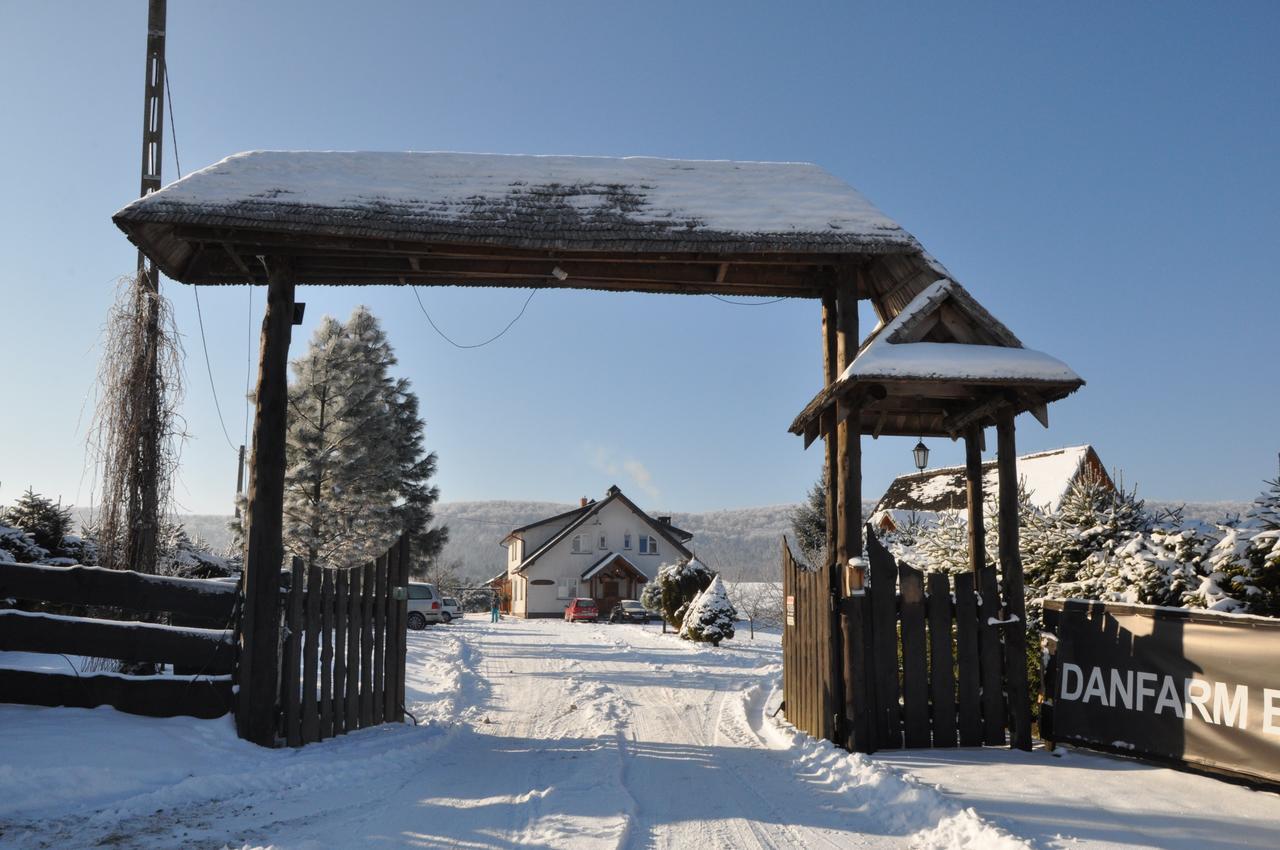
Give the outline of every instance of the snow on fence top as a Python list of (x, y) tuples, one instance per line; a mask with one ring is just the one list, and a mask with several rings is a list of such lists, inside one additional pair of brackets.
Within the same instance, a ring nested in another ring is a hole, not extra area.
[(787, 163), (422, 152), (255, 151), (233, 155), (126, 206), (114, 217), (118, 224), (160, 221), (170, 224), (242, 226), (264, 225), (282, 231), (324, 229), (358, 236), (413, 239), (501, 240), (504, 245), (590, 249), (624, 246), (637, 250), (686, 250), (916, 253), (921, 249), (914, 238), (851, 187), (813, 163)]

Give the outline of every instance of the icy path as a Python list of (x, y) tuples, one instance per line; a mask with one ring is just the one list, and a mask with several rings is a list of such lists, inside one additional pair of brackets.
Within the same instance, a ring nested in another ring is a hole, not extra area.
[(222, 847), (705, 848), (1258, 847), (1279, 847), (1280, 798), (1209, 780), (1075, 753), (1066, 759), (974, 749), (866, 760), (795, 735), (785, 723), (766, 716), (775, 703), (780, 654), (776, 635), (737, 640), (719, 649), (693, 646), (651, 627), (469, 620), (410, 635), (409, 706), (423, 726), (383, 726), (299, 750), (262, 750), (234, 739), (229, 721), (145, 720), (114, 712), (0, 706), (0, 847)]

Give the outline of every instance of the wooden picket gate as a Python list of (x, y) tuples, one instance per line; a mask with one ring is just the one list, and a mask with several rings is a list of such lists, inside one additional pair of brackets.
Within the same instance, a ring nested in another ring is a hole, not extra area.
[(300, 746), (377, 724), (402, 721), (405, 696), (406, 616), (409, 561), (407, 537), (403, 537), (377, 560), (355, 568), (305, 567), (302, 559), (293, 559), (290, 586), (285, 599), (285, 624), (279, 707), (279, 733), (290, 746)]
[[(1001, 629), (1013, 621), (1006, 619), (994, 568), (983, 569), (981, 575), (925, 573), (895, 561), (868, 527), (866, 540), (870, 566), (867, 587), (838, 601), (841, 673), (835, 675), (829, 662), (834, 598), (822, 570), (808, 571), (796, 562), (783, 542), (783, 585), (788, 608), (784, 637), (784, 697), (788, 719), (807, 734), (830, 739), (853, 751), (870, 752), (881, 749), (945, 747), (1005, 744), (1006, 732), (1029, 731), (1030, 714), (1025, 685), (1025, 660), (1002, 640)], [(842, 704), (831, 709), (833, 684), (843, 682)]]

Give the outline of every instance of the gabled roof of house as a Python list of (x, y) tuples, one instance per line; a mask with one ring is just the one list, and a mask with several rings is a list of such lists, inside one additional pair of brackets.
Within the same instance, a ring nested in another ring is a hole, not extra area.
[(611, 486), (603, 500), (591, 503), (580, 510), (581, 514), (570, 522), (560, 531), (522, 561), (516, 570), (523, 571), (575, 531), (607, 505), (616, 500), (620, 501), (625, 505), (685, 557), (692, 557), (692, 553), (682, 544), (694, 535), (669, 525), (659, 522), (641, 509), (615, 486)]
[[(1087, 469), (1110, 484), (1110, 479), (1095, 450), (1089, 445), (1062, 448), (1020, 456), (1017, 461), (1018, 479), (1027, 491), (1032, 505), (1051, 513), (1057, 510), (1072, 482)], [(953, 466), (900, 476), (894, 480), (876, 506), (873, 516), (878, 518), (888, 510), (896, 525), (901, 517), (913, 512), (932, 512), (963, 509), (968, 505), (964, 466)], [(985, 495), (994, 495), (999, 487), (996, 460), (983, 463), (983, 489)]]
[(622, 553), (616, 551), (612, 551), (588, 567), (581, 575), (581, 580), (588, 581), (598, 573), (607, 567), (621, 561), (636, 574), (647, 582), (650, 578)]
[(499, 545), (503, 545), (509, 540), (525, 531), (558, 521), (572, 522), (589, 510), (596, 501), (592, 500), (586, 504), (562, 513), (540, 520), (515, 528), (501, 541)]

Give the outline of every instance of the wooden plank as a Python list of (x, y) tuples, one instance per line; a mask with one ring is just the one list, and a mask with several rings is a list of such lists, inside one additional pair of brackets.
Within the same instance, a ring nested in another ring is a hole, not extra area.
[(348, 570), (349, 586), (347, 620), (347, 636), (348, 646), (346, 670), (345, 719), (345, 728), (348, 733), (360, 729), (359, 700), (360, 645), (362, 636), (361, 619), (361, 584), (362, 572), (357, 568)]
[(921, 572), (904, 564), (900, 564), (901, 609), (900, 614), (901, 629), (905, 746), (909, 748), (928, 748), (931, 742), (923, 576)]
[(334, 651), (333, 641), (334, 611), (334, 570), (325, 568), (322, 575), (320, 610), (320, 647), (319, 737), (323, 740), (334, 736), (333, 687), (333, 673)]
[(987, 567), (978, 576), (978, 625), (981, 671), (981, 700), (983, 716), (983, 740), (987, 745), (1001, 745), (1006, 743), (1004, 728), (1006, 720), (1005, 701), (1003, 690), (1003, 654), (1000, 638), (999, 616), (1000, 601), (996, 575), (994, 569)]
[(343, 734), (347, 731), (346, 722), (346, 711), (349, 601), (348, 602), (349, 572), (344, 569), (336, 569), (334, 573), (335, 596), (334, 603), (334, 663), (333, 718), (335, 734)]
[(247, 551), (244, 572), (245, 598), (240, 634), (241, 662), (238, 672), (237, 728), (240, 736), (263, 746), (275, 745), (279, 672), (279, 600), (278, 573), (284, 557), (282, 521), (286, 456), (288, 350), (291, 336), (294, 307), (294, 285), (289, 261), (273, 256), (264, 260), (270, 271), (266, 312), (262, 324), (248, 501)]
[(302, 744), (314, 743), (319, 740), (319, 713), (317, 696), (320, 623), (321, 573), (319, 565), (313, 564), (308, 568), (305, 597), (302, 693)]
[(867, 642), (870, 619), (870, 598), (864, 590), (842, 600), (842, 610), (845, 621), (844, 626), (847, 706), (850, 728), (848, 747), (853, 752), (872, 753), (876, 748), (873, 718), (874, 696), (872, 689), (874, 676), (867, 663), (870, 657)]
[(361, 585), (361, 633), (359, 717), (362, 729), (373, 725), (373, 673), (372, 669), (373, 651), (373, 603), (375, 588), (375, 570), (373, 562), (364, 564)]
[(0, 668), (0, 694), (5, 702), (37, 706), (91, 708), (106, 705), (127, 713), (153, 717), (170, 717), (184, 715), (207, 719), (219, 717), (229, 712), (233, 705), (232, 681), (230, 675), (213, 678), (206, 676), (138, 677), (111, 675), (62, 673)]
[(975, 577), (972, 572), (954, 575), (955, 594), (956, 661), (958, 683), (958, 725), (960, 746), (980, 746), (983, 742), (980, 690), (981, 675), (978, 639), (978, 614), (975, 585)]
[(999, 487), (999, 558), (1002, 577), (1005, 607), (1004, 642), (1011, 746), (1028, 752), (1032, 747), (1030, 701), (1028, 688), (1025, 595), (1023, 571), (1019, 548), (1019, 511), (1017, 497), (1018, 480), (1017, 476), (1014, 413), (1005, 410), (997, 416), (997, 438)]
[(399, 545), (398, 541), (386, 552), (386, 583), (385, 594), (382, 598), (382, 604), (385, 610), (385, 630), (383, 636), (384, 652), (384, 683), (380, 693), (383, 722), (394, 722), (397, 718), (392, 696), (396, 688), (394, 664), (396, 659), (395, 633), (395, 619), (396, 607), (394, 597), (397, 579)]
[(783, 602), (782, 644), (783, 662), (783, 710), (789, 721), (794, 707), (792, 679), (795, 668), (795, 661), (793, 655), (794, 641), (793, 637), (794, 627), (789, 624), (786, 617), (788, 609), (787, 600), (792, 597), (792, 566), (788, 544), (785, 534), (781, 538), (780, 553)]
[(385, 703), (385, 652), (388, 555), (384, 554), (377, 559), (374, 566), (375, 586), (374, 600), (372, 688), (371, 692), (372, 704), (372, 723), (376, 725), (383, 723)]
[(873, 623), (875, 686), (877, 700), (875, 715), (877, 741), (881, 749), (896, 749), (902, 746), (902, 733), (899, 696), (896, 578), (896, 566), (892, 557), (874, 535), (868, 535), (866, 543), (871, 575), (870, 591)]
[(957, 744), (955, 679), (952, 628), (952, 611), (950, 587), (947, 575), (942, 573), (931, 573), (928, 577), (927, 611), (930, 646), (930, 699), (932, 706), (932, 743), (934, 747), (953, 747)]
[(181, 616), (226, 623), (230, 618), (238, 591), (234, 583), (166, 577), (90, 566), (59, 567), (30, 564), (2, 563), (0, 567), (0, 597), (65, 604), (85, 604), (123, 608), (127, 610), (153, 613), (168, 612)]
[[(402, 720), (406, 697), (407, 632), (406, 623), (408, 602), (406, 592), (397, 602), (397, 623), (396, 635), (398, 648), (397, 675), (397, 692), (395, 696), (397, 707), (397, 719)], [(402, 534), (399, 543), (399, 586), (406, 589), (410, 578), (411, 556), (411, 540), (407, 534)]]
[(92, 656), (139, 662), (171, 663), (195, 668), (207, 675), (231, 674), (235, 666), (234, 633), (224, 630), (169, 626), (158, 624), (73, 617), (0, 609), (0, 650)]
[[(399, 722), (401, 717), (396, 700), (398, 689), (398, 676), (396, 665), (399, 658), (398, 650), (399, 640), (397, 623), (398, 605), (395, 598), (395, 592), (399, 585), (400, 557), (399, 541), (387, 552), (387, 591), (385, 599), (386, 614), (385, 649), (385, 682), (383, 692), (383, 714), (384, 722)], [(398, 630), (404, 630), (402, 624)]]
[(292, 569), (287, 611), (286, 636), (284, 647), (283, 672), (281, 683), (282, 695), (280, 704), (284, 719), (284, 734), (289, 747), (298, 747), (302, 745), (301, 725), (300, 682), (302, 623), (304, 584), (304, 563), (301, 558), (295, 556), (292, 560)]

